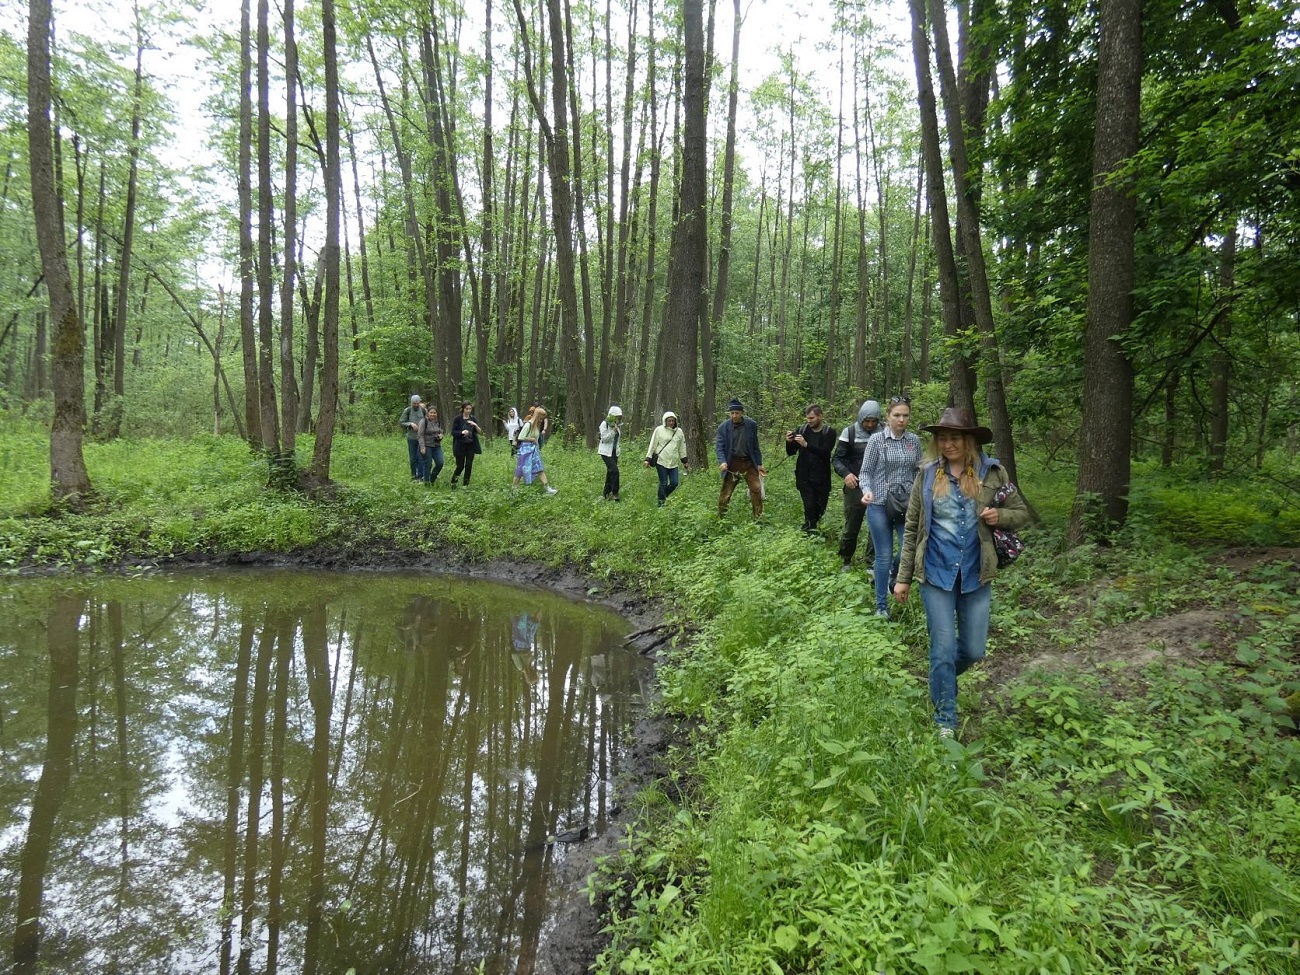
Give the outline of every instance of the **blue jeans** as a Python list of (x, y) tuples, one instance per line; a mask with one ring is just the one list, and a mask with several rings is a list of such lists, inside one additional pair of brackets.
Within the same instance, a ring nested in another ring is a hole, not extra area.
[(438, 476), (445, 465), (444, 451), (440, 445), (432, 448), (426, 448), (426, 453), (422, 456), (423, 472), (422, 480), (431, 485), (435, 483)]
[[(905, 519), (901, 518), (891, 525), (884, 503), (869, 505), (866, 510), (870, 535), (874, 549), (874, 579), (878, 611), (888, 611), (888, 596), (891, 582), (897, 572), (902, 546)], [(893, 554), (893, 545), (895, 537), (897, 541), (898, 555)]]
[(407, 438), (409, 460), (411, 476), (412, 480), (421, 480), (423, 467), (419, 449), (419, 442), (417, 439)]
[(957, 722), (956, 703), (957, 677), (985, 656), (991, 605), (991, 585), (985, 584), (971, 593), (960, 593), (960, 580), (951, 592), (923, 582), (920, 586), (930, 640), (930, 662), (929, 685), (937, 724), (956, 730)]
[(661, 507), (670, 495), (676, 490), (679, 484), (679, 468), (669, 468), (656, 464), (655, 466), (659, 481), (658, 494), (658, 503)]

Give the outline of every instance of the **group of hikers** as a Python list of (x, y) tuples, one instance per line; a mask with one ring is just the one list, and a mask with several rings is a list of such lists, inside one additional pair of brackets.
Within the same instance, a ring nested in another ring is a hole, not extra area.
[[(819, 404), (808, 404), (801, 426), (784, 432), (786, 456), (796, 458), (795, 483), (803, 504), (803, 532), (816, 536), (833, 488), (832, 471), (842, 482), (844, 524), (838, 541), (842, 572), (851, 571), (864, 519), (867, 524), (876, 616), (890, 619), (889, 596), (902, 605), (916, 584), (919, 588), (930, 640), (930, 692), (940, 736), (952, 739), (957, 729), (956, 678), (985, 655), (991, 606), (991, 581), (1000, 567), (993, 530), (1016, 531), (1030, 520), (1029, 510), (999, 462), (982, 449), (994, 439), (989, 428), (978, 425), (969, 410), (951, 407), (922, 431), (931, 434), (928, 450), (910, 426), (911, 399), (898, 394), (887, 401), (865, 400), (853, 421), (836, 435)], [(717, 515), (724, 518), (738, 484), (744, 481), (755, 521), (762, 517), (766, 477), (758, 426), (735, 397), (716, 431), (714, 449), (722, 478)], [(513, 488), (539, 480), (548, 494), (558, 493), (548, 482), (540, 451), (551, 429), (547, 411), (535, 403), (522, 418), (514, 407), (503, 422), (516, 460)], [(443, 467), (442, 432), (436, 409), (414, 396), (399, 421), (407, 436), (412, 478), (432, 485)], [(689, 467), (685, 437), (676, 415), (670, 410), (651, 434), (643, 463), (658, 472), (658, 505), (664, 505)], [(598, 450), (606, 469), (602, 498), (619, 501), (622, 408), (611, 405), (599, 427)], [(468, 487), (483, 431), (466, 401), (450, 430), (456, 464), (452, 486), (463, 476)]]

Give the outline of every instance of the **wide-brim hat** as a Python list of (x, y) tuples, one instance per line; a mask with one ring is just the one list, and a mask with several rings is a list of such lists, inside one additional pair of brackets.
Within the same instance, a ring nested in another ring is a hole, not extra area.
[(932, 424), (921, 427), (922, 430), (932, 434), (942, 430), (966, 433), (973, 435), (977, 443), (981, 445), (987, 444), (993, 440), (993, 432), (987, 427), (977, 425), (970, 411), (955, 407), (948, 407), (944, 411), (939, 420)]

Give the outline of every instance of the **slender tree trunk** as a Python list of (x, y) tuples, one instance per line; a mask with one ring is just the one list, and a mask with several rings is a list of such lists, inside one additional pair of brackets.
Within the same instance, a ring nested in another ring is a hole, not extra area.
[(49, 0), (30, 0), (27, 55), (28, 146), (32, 205), (44, 279), (49, 299), (49, 316), (54, 329), (52, 367), (54, 406), (50, 445), (50, 475), (54, 500), (73, 499), (89, 492), (91, 485), (81, 449), (86, 418), (84, 398), (84, 331), (77, 317), (65, 243), (62, 202), (55, 185), (51, 118), (51, 69), (50, 46), (52, 15)]
[(298, 110), (297, 101), (298, 59), (295, 31), (295, 13), (294, 0), (281, 0), (285, 51), (286, 92), (285, 115), (285, 171), (283, 191), (283, 237), (281, 243), (283, 266), (280, 288), (280, 326), (279, 349), (280, 379), (280, 420), (283, 460), (291, 467), (296, 466), (295, 458), (299, 400), (294, 359), (296, 262), (298, 228), (296, 198), (298, 143)]
[[(918, 100), (920, 112), (922, 152), (925, 164), (927, 193), (938, 273), (945, 335), (955, 340), (961, 331), (959, 275), (952, 240), (935, 101), (929, 59), (929, 45), (925, 27), (924, 0), (908, 0), (911, 17), (913, 54), (918, 85)], [(974, 412), (974, 374), (967, 359), (955, 348), (951, 356), (949, 404)]]
[(256, 450), (264, 449), (260, 405), (256, 333), (254, 317), (255, 275), (253, 234), (252, 169), (253, 126), (252, 121), (252, 47), (251, 0), (241, 0), (241, 17), (240, 111), (238, 157), (238, 188), (240, 235), (239, 244), (241, 289), (240, 296), (240, 334), (244, 377), (245, 421), (249, 444)]
[(326, 206), (326, 236), (322, 257), (325, 288), (322, 328), (323, 352), (320, 381), (320, 403), (312, 463), (312, 476), (317, 486), (330, 483), (332, 448), (336, 423), (339, 375), (340, 253), (342, 174), (340, 143), (340, 100), (337, 58), (337, 33), (334, 0), (322, 0), (322, 25), (326, 110), (326, 161), (324, 179)]
[(914, 288), (916, 279), (917, 256), (922, 248), (921, 221), (922, 209), (922, 195), (924, 191), (924, 164), (919, 162), (909, 258), (904, 315), (904, 330), (902, 341), (900, 388), (906, 390), (911, 388), (913, 376), (913, 336), (914, 332), (913, 311)]
[[(633, 392), (624, 386), (629, 350), (630, 322), (633, 286), (633, 263), (630, 251), (637, 239), (637, 233), (647, 114), (641, 112), (641, 124), (638, 131), (635, 180), (629, 181), (632, 164), (632, 132), (638, 40), (636, 32), (638, 5), (634, 3), (629, 6), (623, 109), (623, 150), (620, 169), (619, 216), (614, 332), (609, 364), (609, 399), (622, 400)], [(628, 413), (636, 423), (642, 419), (630, 403)]]
[(674, 402), (691, 417), (687, 425), (696, 444), (704, 444), (706, 420), (697, 394), (697, 366), (699, 346), (699, 326), (704, 300), (704, 272), (706, 261), (707, 210), (706, 201), (706, 143), (704, 91), (704, 48), (702, 0), (683, 0), (684, 54), (682, 166), (679, 189), (680, 207), (671, 245), (669, 287), (666, 302), (663, 349), (664, 358), (659, 400), (653, 412), (670, 409)]
[(275, 294), (272, 275), (274, 226), (270, 112), (269, 39), (269, 0), (259, 0), (257, 35), (258, 114), (257, 133), (258, 175), (258, 256), (257, 279), (258, 305), (258, 388), (263, 447), (275, 468), (279, 467), (282, 455), (274, 375), (274, 306)]
[(740, 40), (743, 23), (740, 0), (733, 0), (733, 30), (731, 56), (731, 68), (728, 87), (727, 127), (723, 166), (722, 200), (719, 218), (719, 245), (709, 332), (702, 344), (702, 352), (705, 358), (703, 416), (710, 421), (717, 416), (716, 391), (719, 352), (720, 348), (717, 334), (724, 319), (729, 290), (732, 243), (739, 79)]
[[(964, 241), (964, 250), (967, 260), (968, 283), (982, 345), (984, 390), (989, 419), (1000, 461), (1013, 481), (1018, 479), (1011, 422), (1006, 402), (1000, 353), (993, 316), (991, 292), (981, 236), (976, 191), (970, 176), (965, 127), (969, 123), (978, 133), (983, 131), (983, 118), (963, 120), (959, 110), (960, 99), (948, 41), (945, 12), (941, 0), (930, 0), (930, 10), (940, 75), (950, 149), (950, 157), (959, 214), (958, 228)], [(974, 110), (982, 113), (987, 98), (976, 93), (972, 98)]]
[(1233, 295), (1235, 286), (1235, 270), (1238, 230), (1235, 221), (1225, 234), (1220, 256), (1219, 295), (1217, 303), (1220, 308), (1219, 321), (1215, 337), (1216, 344), (1211, 365), (1211, 391), (1212, 411), (1209, 458), (1209, 470), (1212, 475), (1221, 475), (1225, 467), (1229, 422), (1230, 390), (1232, 366), (1231, 344)]
[(1132, 324), (1135, 257), (1136, 201), (1131, 180), (1116, 177), (1138, 148), (1142, 52), (1142, 0), (1101, 0), (1096, 125), (1093, 160), (1093, 181), (1089, 225), (1088, 294), (1084, 347), (1083, 416), (1109, 416), (1111, 423), (1084, 422), (1079, 454), (1079, 469), (1070, 535), (1078, 540), (1123, 524), (1126, 519), (1131, 466), (1133, 368), (1120, 342)]

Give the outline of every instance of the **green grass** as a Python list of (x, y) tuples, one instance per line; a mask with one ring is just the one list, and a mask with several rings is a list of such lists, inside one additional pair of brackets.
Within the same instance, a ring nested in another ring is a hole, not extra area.
[[(1244, 572), (1216, 564), (1187, 541), (1296, 543), (1285, 500), (1266, 485), (1209, 485), (1139, 468), (1130, 526), (1107, 546), (1066, 550), (1061, 543), (1073, 477), (1022, 458), (1022, 487), (1045, 517), (1024, 558), (997, 582), (991, 665), (1025, 652), (1069, 651), (1108, 632), (1194, 607), (1213, 609), (1231, 625), (1196, 660), (1165, 656), (1147, 667), (1037, 673), (990, 666), (961, 681), (966, 745), (943, 744), (928, 721), (924, 620), (914, 601), (891, 627), (876, 620), (862, 574), (839, 575), (834, 545), (804, 539), (791, 464), (773, 471), (763, 526), (752, 525), (742, 498), (722, 523), (716, 517), (717, 476), (693, 474), (665, 509), (655, 507), (655, 479), (629, 444), (621, 505), (598, 501), (604, 468), (593, 452), (547, 447), (544, 456), (559, 496), (511, 490), (508, 450), (488, 448), (467, 491), (410, 485), (401, 438), (338, 440), (333, 473), (344, 488), (326, 505), (263, 490), (266, 469), (237, 441), (210, 438), (97, 445), (86, 452), (98, 496), (86, 512), (47, 512), (42, 438), (31, 432), (0, 436), (0, 565), (80, 565), (194, 553), (311, 548), (373, 560), (393, 551), (516, 559), (579, 570), (651, 593), (692, 635), (663, 649), (660, 708), (691, 731), (672, 756), (670, 778), (644, 796), (632, 843), (595, 882), (611, 904), (611, 939), (600, 970), (654, 973), (885, 972), (1295, 972), (1300, 970), (1300, 745), (1287, 703), (1300, 689), (1300, 596), (1293, 564), (1264, 562)], [(837, 497), (825, 524), (839, 528)]]

